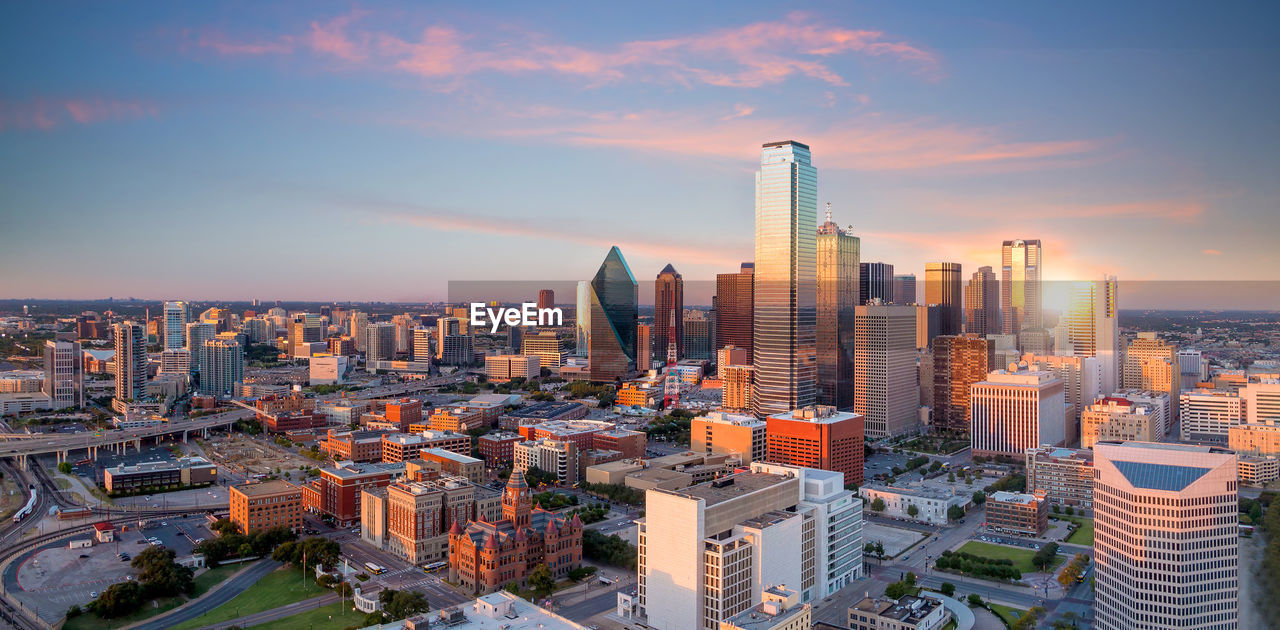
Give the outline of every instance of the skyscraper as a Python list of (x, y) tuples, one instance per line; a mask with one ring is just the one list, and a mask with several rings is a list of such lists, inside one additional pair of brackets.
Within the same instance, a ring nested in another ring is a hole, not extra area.
[[(411, 359), (415, 361), (430, 361), (433, 355), (431, 351), (431, 329), (423, 326), (417, 326), (412, 329), (412, 339), (410, 351)], [(511, 330), (519, 330), (519, 327), (511, 327)]]
[(962, 275), (960, 263), (940, 262), (930, 262), (926, 264), (925, 279), (925, 304), (939, 306), (939, 335), (957, 335), (962, 333)]
[(652, 341), (654, 353), (665, 359), (669, 341), (670, 327), (674, 325), (677, 351), (677, 358), (684, 358), (685, 352), (683, 313), (683, 278), (670, 263), (657, 276), (655, 282), (655, 291), (653, 335)]
[(917, 280), (915, 274), (895, 274), (893, 277), (893, 289), (894, 303), (904, 305), (917, 303)]
[(44, 352), (44, 377), (42, 391), (50, 397), (52, 409), (59, 409), (84, 406), (83, 371), (83, 356), (81, 346), (77, 341), (54, 339), (45, 341)]
[(684, 356), (689, 359), (704, 360), (709, 360), (714, 358), (711, 348), (711, 321), (704, 310), (691, 310), (686, 312), (682, 319), (685, 339), (685, 345)]
[(474, 354), (471, 336), (463, 332), (463, 320), (456, 317), (440, 317), (437, 321), (437, 334), (436, 355), (441, 363), (452, 365), (469, 365), (473, 360)]
[(763, 144), (760, 169), (756, 174), (755, 261), (753, 293), (753, 412), (760, 418), (812, 405), (816, 400), (816, 169), (812, 166), (809, 147), (793, 140)]
[(995, 367), (994, 341), (974, 335), (962, 335), (958, 336), (942, 335), (933, 339), (933, 383), (927, 385), (933, 388), (932, 424), (935, 430), (949, 431), (958, 434), (968, 434), (970, 427), (970, 393), (973, 384), (983, 381)]
[(654, 346), (652, 329), (654, 328), (652, 324), (637, 324), (637, 348), (636, 369), (641, 372), (646, 372), (653, 368), (653, 352)]
[(1170, 444), (1101, 442), (1094, 447), (1094, 490), (1095, 627), (1101, 630), (1210, 628), (1232, 630), (1237, 627), (1239, 611), (1238, 593), (1240, 584), (1237, 472), (1237, 455), (1231, 451), (1214, 447)]
[(200, 322), (191, 322), (186, 325), (186, 345), (190, 353), (189, 361), (193, 371), (199, 371), (200, 357), (204, 350), (204, 343), (216, 336), (216, 326), (210, 323)]
[(870, 304), (857, 307), (855, 312), (854, 411), (865, 418), (865, 436), (876, 439), (907, 434), (918, 430), (918, 393), (916, 359), (916, 306)]
[(983, 266), (974, 273), (964, 291), (965, 307), (965, 332), (979, 335), (1000, 334), (1000, 298), (999, 283), (991, 267)]
[[(864, 305), (874, 299), (878, 299), (885, 304), (895, 303), (894, 284), (894, 265), (878, 262), (860, 262), (859, 267), (859, 298), (858, 305)], [(914, 301), (913, 295), (910, 301)]]
[(365, 355), (365, 363), (367, 371), (373, 371), (377, 361), (391, 360), (395, 357), (396, 343), (396, 324), (392, 322), (378, 322), (367, 325), (364, 333), (366, 350)]
[(618, 247), (614, 246), (610, 250), (591, 282), (589, 358), (591, 381), (610, 382), (622, 378), (632, 369), (636, 355), (636, 331), (638, 312), (638, 285)]
[(239, 342), (231, 339), (214, 338), (205, 342), (200, 357), (200, 381), (198, 391), (206, 395), (219, 396), (231, 394), (237, 382), (243, 381), (244, 359), (243, 349)]
[(752, 358), (754, 263), (742, 263), (739, 272), (730, 274), (716, 274), (716, 349), (729, 345), (745, 349), (749, 362)]
[(983, 380), (973, 385), (970, 396), (971, 449), (975, 455), (1022, 457), (1029, 448), (1064, 445), (1066, 438), (1064, 383), (1051, 372), (1018, 369), (1013, 371), (994, 370)]
[(576, 342), (575, 349), (575, 355), (581, 357), (589, 356), (591, 321), (590, 317), (591, 309), (591, 282), (586, 280), (577, 282), (575, 321)]
[(816, 331), (818, 395), (819, 403), (843, 409), (853, 405), (853, 388), (854, 310), (857, 306), (860, 239), (843, 231), (832, 221), (829, 204), (826, 222), (819, 226), (817, 237), (817, 302)]
[(1071, 355), (1081, 357), (1096, 357), (1102, 377), (1101, 391), (1108, 394), (1117, 391), (1120, 381), (1120, 368), (1119, 359), (1121, 352), (1118, 328), (1117, 284), (1115, 276), (1098, 281), (1078, 282), (1073, 288), (1069, 310), (1059, 325), (1067, 327), (1067, 339), (1071, 346)]
[(1041, 304), (1042, 294), (1041, 280), (1042, 264), (1041, 240), (1019, 240), (1004, 240), (1002, 248), (1001, 307), (1003, 314), (1003, 333), (1015, 334), (1026, 328), (1042, 328)]
[(113, 404), (117, 411), (121, 411), (128, 402), (144, 397), (147, 380), (147, 335), (143, 326), (133, 321), (113, 324), (113, 334), (115, 343), (116, 381), (116, 391)]
[(185, 341), (186, 326), (188, 318), (188, 304), (183, 301), (170, 301), (164, 303), (163, 316), (162, 345), (163, 349), (179, 349), (184, 347)]
[(349, 316), (347, 323), (348, 332), (355, 341), (356, 350), (360, 352), (365, 352), (365, 337), (364, 332), (368, 324), (368, 315), (360, 311), (352, 311)]
[[(292, 357), (304, 356), (302, 349), (305, 344), (321, 341), (324, 337), (319, 315), (310, 313), (300, 313), (294, 315), (289, 323), (288, 334), (290, 353)], [(392, 332), (394, 344), (394, 327)]]
[(537, 307), (539, 309), (549, 309), (555, 306), (555, 301), (554, 290), (550, 289), (541, 289), (538, 294)]

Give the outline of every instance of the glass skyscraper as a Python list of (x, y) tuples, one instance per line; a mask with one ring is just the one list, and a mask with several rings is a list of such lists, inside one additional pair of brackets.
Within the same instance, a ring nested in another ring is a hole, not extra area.
[(576, 288), (575, 334), (576, 340), (575, 355), (581, 357), (589, 356), (591, 296), (591, 282), (584, 280), (578, 282)]
[(755, 257), (753, 309), (753, 413), (761, 418), (815, 404), (817, 390), (816, 323), (816, 169), (812, 166), (809, 146), (793, 141), (783, 141), (763, 145), (760, 168), (756, 176)]
[(611, 382), (624, 377), (631, 371), (636, 357), (636, 335), (638, 312), (638, 285), (618, 247), (613, 246), (591, 282), (589, 358), (591, 380), (598, 382)]
[(1041, 308), (1041, 273), (1042, 257), (1041, 242), (1037, 240), (1019, 240), (1005, 240), (1002, 245), (1001, 307), (1003, 314), (1003, 333), (1016, 334), (1025, 329), (1042, 327)]
[(854, 319), (858, 298), (858, 283), (860, 248), (860, 239), (839, 228), (831, 219), (829, 206), (827, 221), (818, 228), (817, 243), (817, 302), (816, 331), (818, 399), (821, 404), (832, 405), (842, 409), (852, 407), (854, 398), (853, 379)]

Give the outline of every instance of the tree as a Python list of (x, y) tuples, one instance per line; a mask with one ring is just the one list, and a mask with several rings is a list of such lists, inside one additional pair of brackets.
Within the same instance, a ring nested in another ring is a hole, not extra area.
[(1058, 544), (1051, 542), (1038, 550), (1032, 559), (1032, 564), (1046, 570), (1055, 557), (1059, 549)]
[(876, 497), (871, 504), (871, 509), (876, 512), (883, 512), (886, 507), (884, 500), (880, 497)]
[(908, 586), (915, 586), (917, 577), (913, 572), (908, 572), (905, 577), (905, 581)]
[(228, 519), (224, 518), (218, 520), (209, 526), (216, 534), (223, 535), (238, 533), (238, 526), (233, 522)]
[(886, 588), (884, 595), (890, 599), (897, 600), (908, 594), (911, 586), (901, 581), (889, 584)]
[(1067, 506), (1065, 510), (1066, 515), (1071, 516), (1075, 514), (1075, 510), (1072, 506)]
[(877, 556), (881, 559), (883, 559), (885, 554), (885, 550), (881, 541), (876, 541), (875, 546), (875, 552)]
[(100, 617), (109, 619), (129, 614), (137, 610), (140, 605), (144, 595), (144, 587), (136, 581), (128, 581), (113, 584), (106, 589), (90, 605), (91, 609)]
[(965, 513), (964, 509), (955, 505), (951, 505), (948, 509), (947, 515), (949, 520), (958, 520), (964, 517)]
[(181, 593), (191, 594), (194, 590), (193, 572), (190, 568), (177, 564), (174, 560), (176, 555), (173, 549), (161, 549), (157, 547), (148, 547), (133, 558), (130, 565), (139, 570), (138, 581), (144, 588), (146, 597), (172, 596)]
[(919, 514), (919, 508), (914, 504), (909, 504), (907, 511), (908, 515), (914, 518)]
[(945, 582), (941, 584), (940, 590), (943, 595), (950, 597), (954, 596), (956, 590), (956, 586), (953, 583)]
[(979, 607), (983, 606), (983, 601), (979, 594), (971, 593), (968, 597), (968, 603), (970, 607)]
[(394, 620), (403, 619), (421, 613), (429, 611), (429, 605), (424, 595), (415, 591), (384, 589), (379, 595), (379, 601), (383, 606), (383, 610), (389, 618)]
[(980, 491), (975, 491), (972, 496), (973, 501), (976, 505), (980, 505), (984, 504), (986, 500), (986, 496), (984, 492)]
[(540, 595), (544, 596), (552, 592), (555, 586), (555, 580), (548, 565), (544, 563), (534, 568), (528, 578), (529, 585)]
[(953, 483), (957, 480), (956, 479), (954, 472), (948, 472), (948, 474), (947, 479), (949, 483)]
[(57, 469), (61, 472), (65, 474), (70, 474), (74, 468), (71, 463), (67, 461), (64, 461), (58, 464)]

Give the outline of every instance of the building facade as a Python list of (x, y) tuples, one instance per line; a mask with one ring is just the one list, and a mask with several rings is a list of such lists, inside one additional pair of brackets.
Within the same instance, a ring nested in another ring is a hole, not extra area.
[(590, 320), (589, 351), (590, 379), (597, 382), (613, 382), (626, 376), (633, 369), (636, 356), (636, 331), (638, 312), (638, 285), (619, 249), (615, 246), (611, 248), (590, 284)]
[(830, 406), (811, 406), (787, 413), (771, 415), (766, 419), (767, 461), (796, 467), (813, 468), (837, 472), (844, 476), (844, 484), (861, 484), (864, 476), (864, 419), (859, 413), (841, 412)]
[(1025, 329), (1042, 327), (1041, 305), (1042, 299), (1041, 272), (1043, 261), (1040, 240), (1005, 240), (1002, 245), (1002, 268), (1000, 286), (1001, 295), (1002, 333), (1015, 335)]
[(828, 204), (827, 220), (817, 230), (817, 303), (816, 326), (818, 397), (818, 403), (844, 409), (852, 407), (854, 398), (853, 387), (854, 317), (858, 296), (858, 273), (860, 254), (860, 238), (847, 233), (832, 221)]
[(991, 372), (985, 380), (973, 385), (971, 393), (971, 443), (974, 455), (1015, 457), (1022, 458), (1028, 448), (1063, 445), (1065, 441), (1065, 406), (1062, 381), (1050, 372), (1018, 370), (1013, 371), (999, 370)]
[(302, 527), (302, 489), (282, 479), (257, 483), (247, 483), (230, 487), (230, 519), (237, 527), (242, 534), (279, 527), (284, 527), (296, 531)]
[(880, 439), (913, 433), (919, 430), (918, 412), (919, 404), (916, 361), (916, 307), (875, 303), (857, 307), (855, 313), (854, 391), (854, 412), (864, 417), (866, 436), (872, 439)]

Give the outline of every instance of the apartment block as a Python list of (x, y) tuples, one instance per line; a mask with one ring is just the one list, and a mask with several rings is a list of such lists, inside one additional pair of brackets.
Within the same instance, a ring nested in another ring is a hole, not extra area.
[(989, 495), (985, 503), (987, 526), (993, 530), (1031, 537), (1038, 537), (1046, 531), (1048, 526), (1048, 502), (1043, 495), (998, 491)]
[(691, 424), (691, 450), (697, 453), (730, 455), (737, 456), (742, 464), (758, 461), (765, 461), (767, 453), (767, 423), (748, 414), (734, 414), (721, 411), (716, 411), (704, 416), (693, 418)]
[(722, 381), (722, 410), (730, 412), (750, 412), (752, 405), (752, 379), (754, 372), (754, 367), (750, 365), (728, 365), (719, 368)]
[(1031, 493), (1043, 492), (1051, 504), (1089, 510), (1093, 508), (1093, 488), (1094, 472), (1092, 451), (1087, 449), (1073, 449), (1054, 447), (1026, 449), (1026, 490)]
[(1227, 443), (1230, 427), (1241, 425), (1246, 419), (1244, 399), (1238, 393), (1226, 390), (1194, 389), (1180, 393), (1179, 402), (1180, 436), (1183, 441), (1211, 441)]
[(514, 458), (514, 444), (525, 440), (525, 438), (517, 434), (504, 431), (497, 431), (480, 436), (477, 441), (481, 456), (489, 467), (495, 467), (511, 463)]
[(1082, 448), (1092, 448), (1096, 443), (1104, 441), (1128, 441), (1157, 442), (1161, 434), (1159, 414), (1153, 406), (1148, 403), (1135, 402), (1125, 398), (1110, 396), (1100, 399), (1084, 411), (1081, 419), (1082, 425), (1081, 444)]

